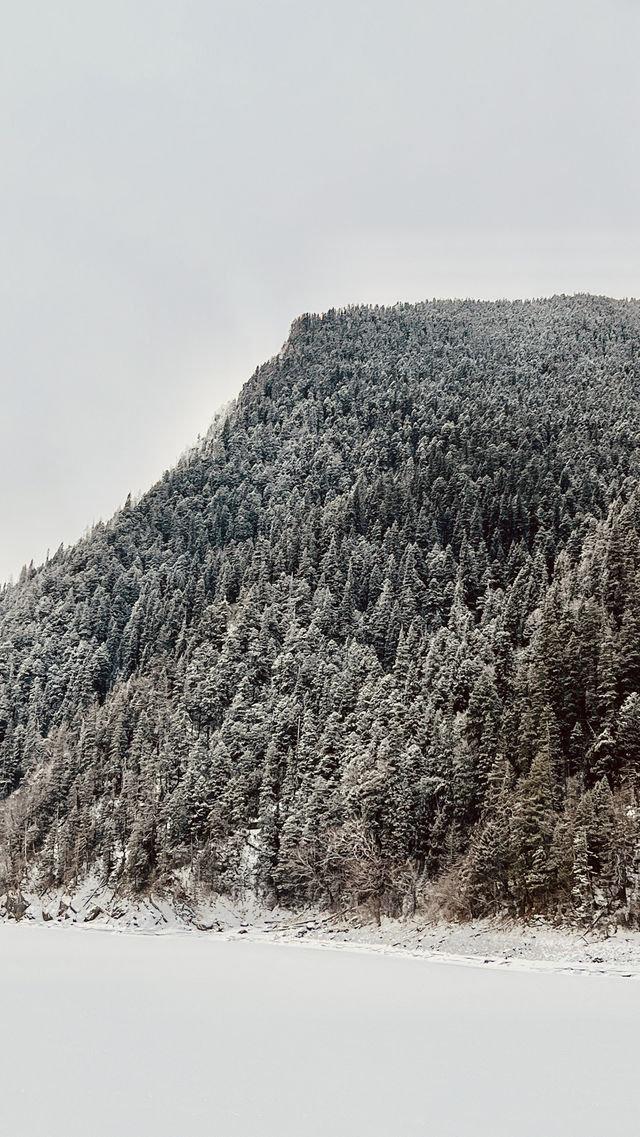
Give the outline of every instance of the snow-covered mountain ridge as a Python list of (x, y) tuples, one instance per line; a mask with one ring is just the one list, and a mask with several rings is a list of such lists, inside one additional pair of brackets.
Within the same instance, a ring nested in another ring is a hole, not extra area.
[(527, 302), (442, 302), (334, 311), (297, 320), (280, 354), (259, 369), (204, 441), (137, 502), (1, 594), (0, 609), (0, 893), (71, 894), (96, 877), (107, 892), (143, 899), (186, 872), (200, 893), (232, 899), (254, 891), (263, 907), (336, 912), (359, 907), (375, 920), (423, 912), (435, 887), (444, 917), (469, 920), (488, 915), (634, 925), (640, 910), (640, 304), (579, 295)]

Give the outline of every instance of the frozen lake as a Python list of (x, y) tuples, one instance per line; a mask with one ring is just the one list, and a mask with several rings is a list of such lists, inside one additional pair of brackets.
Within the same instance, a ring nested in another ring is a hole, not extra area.
[(232, 1137), (597, 1137), (637, 1133), (640, 1110), (640, 981), (610, 977), (522, 972), (460, 966), (397, 957), (185, 936), (120, 935), (90, 930), (0, 925), (0, 1130), (9, 1137), (187, 1137), (192, 1134)]

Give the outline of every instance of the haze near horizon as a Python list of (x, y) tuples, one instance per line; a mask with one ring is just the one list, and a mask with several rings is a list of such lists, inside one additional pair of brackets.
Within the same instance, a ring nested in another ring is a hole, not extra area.
[(352, 303), (415, 301), (435, 296), (526, 297), (576, 291), (637, 296), (640, 231), (636, 217), (640, 163), (636, 118), (640, 87), (635, 57), (640, 25), (640, 6), (630, 0), (514, 6), (500, 0), (396, 5), (327, 2), (322, 8), (289, 2), (103, 2), (27, 0), (7, 16), (0, 52), (0, 92), (5, 175), (0, 190), (0, 233), (4, 255), (0, 476), (4, 485), (0, 580), (82, 534), (86, 526), (113, 513), (126, 496), (146, 489), (208, 425), (218, 405), (233, 397), (258, 364), (278, 350), (294, 316)]

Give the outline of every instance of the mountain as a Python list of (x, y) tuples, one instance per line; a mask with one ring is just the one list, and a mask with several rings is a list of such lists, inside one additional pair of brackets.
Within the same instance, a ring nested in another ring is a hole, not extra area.
[(358, 307), (298, 318), (280, 354), (260, 368), (202, 442), (141, 499), (36, 570), (31, 566), (0, 597), (0, 889), (71, 887), (92, 872), (121, 892), (144, 892), (188, 876), (194, 888), (231, 893), (251, 887), (269, 904), (369, 904), (376, 914), (409, 911), (432, 895), (454, 915), (542, 912), (567, 919), (637, 920), (640, 898), (640, 303), (582, 295), (527, 302), (437, 302), (381, 308)]

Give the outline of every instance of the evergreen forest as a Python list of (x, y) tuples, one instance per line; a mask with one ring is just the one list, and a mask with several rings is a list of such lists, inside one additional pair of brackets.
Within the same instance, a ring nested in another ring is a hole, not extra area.
[(279, 355), (260, 367), (202, 441), (142, 497), (37, 568), (31, 565), (0, 594), (0, 890), (72, 888), (91, 874), (125, 894), (145, 894), (183, 880), (204, 893), (256, 893), (264, 904), (337, 910), (360, 904), (376, 915), (410, 913), (434, 898), (457, 917), (540, 914), (566, 921), (640, 922), (640, 303), (584, 295), (519, 302), (448, 301), (336, 310), (297, 319)]

